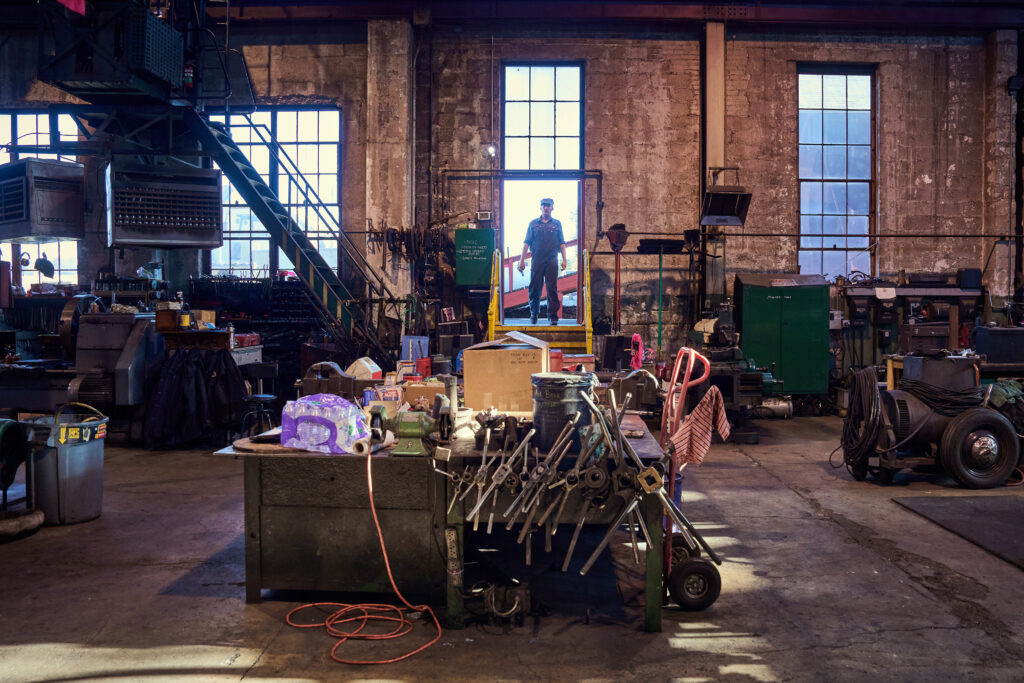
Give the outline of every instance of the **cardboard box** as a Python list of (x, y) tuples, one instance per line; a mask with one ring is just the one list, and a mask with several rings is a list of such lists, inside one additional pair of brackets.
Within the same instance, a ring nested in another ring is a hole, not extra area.
[(463, 351), (464, 398), (467, 406), (475, 410), (485, 410), (492, 406), (500, 411), (533, 412), (531, 374), (548, 372), (550, 367), (549, 343), (520, 332), (512, 331), (502, 338), (472, 346)]
[(203, 309), (194, 309), (191, 311), (194, 320), (198, 323), (207, 323), (216, 325), (216, 311)]
[(418, 400), (422, 398), (425, 402), (425, 406), (429, 410), (433, 405), (435, 394), (445, 394), (445, 386), (443, 382), (424, 382), (420, 383), (406, 383), (404, 386), (404, 398), (411, 408), (416, 409)]
[(179, 320), (180, 310), (157, 310), (155, 316), (155, 328), (157, 332), (168, 331), (175, 331), (179, 329)]

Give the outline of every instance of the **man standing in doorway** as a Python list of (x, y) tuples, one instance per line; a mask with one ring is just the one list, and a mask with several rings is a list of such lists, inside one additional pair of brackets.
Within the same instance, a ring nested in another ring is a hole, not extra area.
[(532, 252), (531, 276), (529, 286), (529, 306), (532, 324), (536, 324), (539, 312), (541, 289), (546, 285), (548, 318), (551, 325), (557, 325), (560, 306), (557, 287), (558, 270), (557, 263), (557, 254), (561, 253), (561, 270), (565, 270), (567, 265), (565, 244), (561, 222), (551, 217), (553, 206), (553, 199), (545, 198), (540, 201), (541, 216), (531, 221), (528, 227), (518, 268), (523, 273), (528, 251)]

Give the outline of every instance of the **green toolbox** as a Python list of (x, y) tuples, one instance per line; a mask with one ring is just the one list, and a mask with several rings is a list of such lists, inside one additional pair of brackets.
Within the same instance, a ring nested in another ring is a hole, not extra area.
[(740, 344), (745, 357), (752, 358), (757, 367), (769, 367), (776, 378), (782, 380), (784, 393), (792, 395), (827, 394), (830, 367), (829, 318), (829, 285), (823, 277), (814, 275), (742, 273), (736, 276), (734, 292)]

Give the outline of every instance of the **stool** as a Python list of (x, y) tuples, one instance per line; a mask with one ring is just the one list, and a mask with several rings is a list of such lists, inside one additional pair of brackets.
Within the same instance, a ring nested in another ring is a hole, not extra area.
[(260, 434), (275, 427), (272, 407), (278, 398), (272, 393), (264, 393), (264, 380), (269, 381), (271, 385), (271, 391), (276, 391), (274, 385), (278, 371), (278, 363), (250, 363), (239, 368), (254, 387), (254, 393), (244, 398), (247, 410), (242, 419), (241, 432), (243, 436), (251, 436)]

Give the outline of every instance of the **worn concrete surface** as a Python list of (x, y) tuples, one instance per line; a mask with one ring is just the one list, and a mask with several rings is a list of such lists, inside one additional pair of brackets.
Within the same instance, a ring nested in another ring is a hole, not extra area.
[[(246, 606), (243, 595), (241, 462), (207, 457), (196, 451), (153, 453), (110, 447), (106, 454), (104, 513), (98, 520), (72, 526), (44, 528), (31, 537), (0, 546), (0, 681), (82, 680), (522, 680), (847, 681), (1020, 680), (1024, 664), (1024, 584), (1020, 570), (891, 502), (891, 496), (975, 494), (945, 480), (904, 473), (892, 488), (852, 480), (844, 470), (830, 468), (827, 455), (836, 446), (841, 423), (837, 418), (804, 418), (783, 422), (760, 422), (763, 434), (760, 445), (716, 445), (703, 466), (686, 470), (684, 507), (724, 557), (722, 598), (703, 614), (666, 610), (661, 634), (644, 634), (633, 625), (550, 615), (503, 635), (497, 628), (445, 631), (443, 641), (411, 660), (382, 667), (347, 667), (328, 660), (332, 640), (322, 633), (292, 629), (282, 622), (295, 603), (277, 599)], [(357, 644), (348, 653), (374, 657), (393, 650), (394, 644)], [(984, 495), (1021, 495), (1021, 489), (1000, 489)]]

